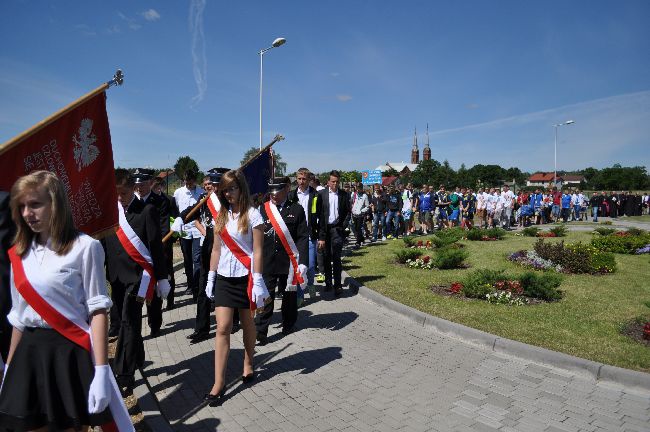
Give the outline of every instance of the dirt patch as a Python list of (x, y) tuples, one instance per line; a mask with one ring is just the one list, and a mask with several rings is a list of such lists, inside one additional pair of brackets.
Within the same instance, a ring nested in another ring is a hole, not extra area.
[(641, 320), (635, 320), (630, 322), (623, 326), (621, 333), (625, 335), (650, 348), (650, 338), (645, 337), (644, 332), (643, 333), (645, 322)]

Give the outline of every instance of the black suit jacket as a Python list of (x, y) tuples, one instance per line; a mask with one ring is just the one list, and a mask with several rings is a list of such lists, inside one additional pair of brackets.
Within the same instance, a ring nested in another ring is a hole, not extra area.
[[(145, 205), (137, 196), (126, 210), (126, 218), (130, 225), (149, 251), (153, 260), (154, 276), (158, 280), (167, 278), (167, 270), (164, 259), (159, 214), (155, 207), (151, 205)], [(140, 283), (143, 269), (126, 252), (119, 241), (115, 233), (102, 239), (106, 255), (106, 262), (107, 278), (110, 283), (118, 282), (127, 285), (135, 285)]]
[[(338, 219), (335, 225), (340, 231), (341, 236), (344, 236), (342, 231), (347, 227), (348, 227), (351, 215), (350, 198), (348, 194), (343, 189), (338, 189), (337, 193), (338, 197)], [(318, 192), (321, 203), (321, 212), (319, 218), (320, 225), (319, 234), (319, 240), (325, 240), (328, 232), (329, 208), (329, 188), (326, 188)]]
[[(320, 228), (319, 221), (319, 216), (321, 213), (322, 201), (317, 191), (309, 185), (308, 192), (309, 192), (308, 209), (308, 216), (307, 223), (311, 239), (318, 239), (318, 233)], [(297, 193), (298, 189), (297, 188), (289, 194), (288, 199), (290, 202), (300, 204)]]
[(8, 256), (8, 250), (11, 245), (13, 239), (15, 228), (14, 224), (11, 218), (9, 203), (9, 194), (0, 190), (0, 315), (0, 353), (5, 361), (8, 351), (11, 337), (12, 327), (6, 318), (12, 306), (9, 280), (10, 278), (10, 264)]
[(170, 202), (161, 195), (158, 195), (152, 192), (148, 196), (144, 202), (145, 204), (149, 204), (153, 206), (157, 209), (159, 215), (161, 232), (163, 237), (170, 231), (170, 224), (169, 220), (170, 214)]
[[(288, 274), (290, 261), (285, 249), (280, 239), (277, 235), (266, 212), (265, 206), (261, 205), (260, 212), (264, 221), (263, 274)], [(285, 223), (298, 250), (299, 256), (299, 263), (308, 266), (309, 260), (309, 233), (306, 222), (304, 211), (302, 206), (296, 203), (292, 203), (287, 200), (287, 204), (281, 208), (280, 213)]]

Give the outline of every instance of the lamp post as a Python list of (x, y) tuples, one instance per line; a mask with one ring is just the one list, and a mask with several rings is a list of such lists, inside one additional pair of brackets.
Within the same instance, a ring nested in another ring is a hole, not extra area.
[(553, 187), (557, 187), (557, 135), (558, 127), (566, 125), (570, 125), (575, 123), (575, 121), (573, 120), (569, 120), (562, 123), (557, 124), (553, 125), (555, 130), (554, 151), (554, 178)]
[(276, 38), (270, 47), (263, 49), (259, 51), (260, 57), (260, 83), (259, 106), (259, 146), (260, 152), (262, 149), (262, 111), (263, 77), (263, 54), (268, 51), (274, 48), (278, 47), (282, 45), (286, 42), (286, 38)]

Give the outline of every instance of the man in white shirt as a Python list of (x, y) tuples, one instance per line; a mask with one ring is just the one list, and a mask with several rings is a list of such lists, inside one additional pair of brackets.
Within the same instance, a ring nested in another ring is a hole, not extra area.
[(514, 195), (512, 191), (510, 191), (509, 186), (505, 185), (503, 190), (501, 194), (503, 201), (503, 213), (505, 229), (510, 230), (511, 226), (511, 219), (514, 203)]
[[(194, 300), (198, 297), (201, 251), (200, 244), (202, 235), (192, 222), (186, 224), (182, 227), (180, 240), (184, 261), (184, 266), (187, 279), (188, 291), (192, 293)], [(196, 185), (196, 173), (188, 169), (184, 176), (185, 185), (175, 191), (173, 195), (180, 212), (197, 203), (204, 190)]]
[(352, 196), (352, 216), (354, 227), (356, 242), (355, 248), (359, 249), (362, 245), (364, 240), (363, 231), (363, 225), (365, 222), (366, 215), (370, 207), (368, 197), (364, 192), (362, 183), (357, 183), (356, 190)]

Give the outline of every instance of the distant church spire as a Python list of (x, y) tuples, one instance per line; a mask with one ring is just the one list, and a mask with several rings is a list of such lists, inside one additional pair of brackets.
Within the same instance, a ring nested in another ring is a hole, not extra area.
[(426, 130), (426, 145), (423, 151), (423, 160), (430, 160), (431, 158), (431, 150), (429, 145), (429, 143), (428, 121), (427, 123)]
[(419, 162), (419, 150), (417, 142), (417, 127), (415, 127), (413, 145), (411, 156), (411, 163), (414, 164), (418, 164)]

